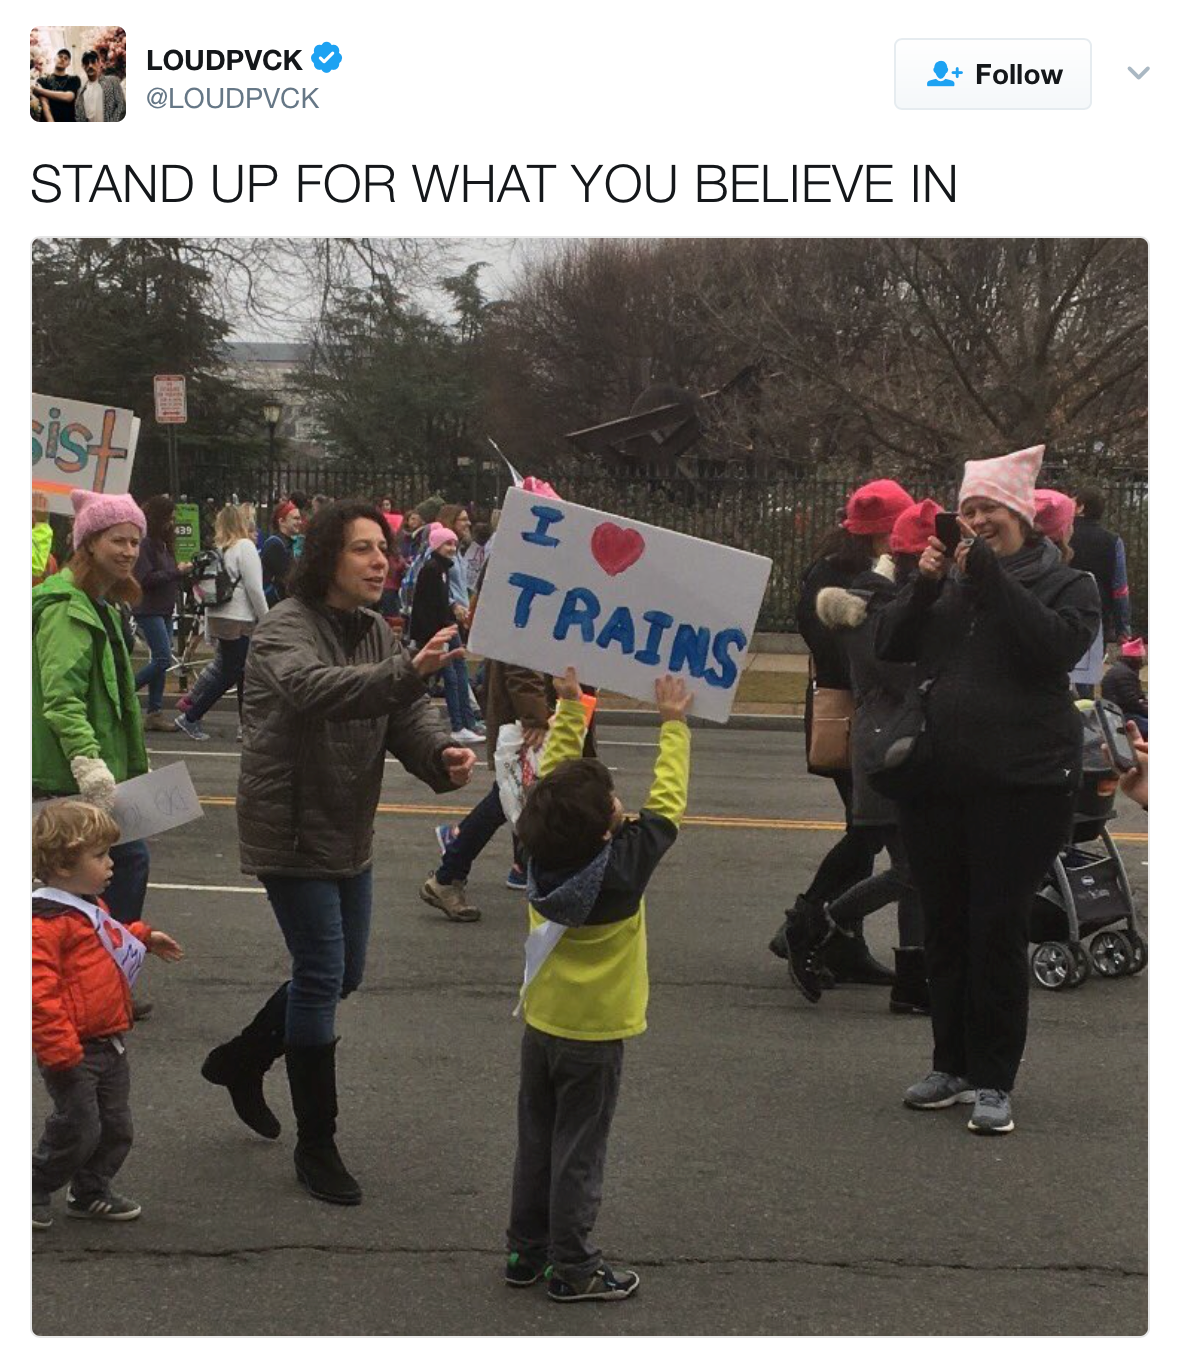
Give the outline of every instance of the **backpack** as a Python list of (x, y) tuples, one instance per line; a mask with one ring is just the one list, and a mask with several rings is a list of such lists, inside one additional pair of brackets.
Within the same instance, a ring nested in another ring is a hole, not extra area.
[(240, 580), (240, 576), (234, 577), (228, 569), (223, 551), (216, 546), (197, 554), (193, 561), (192, 577), (194, 594), (200, 603), (207, 606), (221, 606), (231, 599)]

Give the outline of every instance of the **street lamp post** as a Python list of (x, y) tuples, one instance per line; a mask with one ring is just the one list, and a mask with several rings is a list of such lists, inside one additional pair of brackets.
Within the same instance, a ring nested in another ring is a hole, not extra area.
[(275, 504), (276, 484), (276, 462), (275, 441), (276, 429), (282, 417), (283, 407), (278, 401), (268, 401), (263, 406), (262, 412), (264, 420), (268, 427), (269, 441), (268, 470), (268, 505), (272, 513)]

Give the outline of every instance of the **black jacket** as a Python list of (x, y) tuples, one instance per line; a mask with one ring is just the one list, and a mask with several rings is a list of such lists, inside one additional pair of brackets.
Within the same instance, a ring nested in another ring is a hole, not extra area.
[(1147, 700), (1141, 682), (1139, 672), (1119, 660), (1110, 667), (1101, 680), (1101, 697), (1119, 706), (1125, 716), (1130, 718), (1140, 715), (1148, 716)]
[(876, 644), (877, 655), (892, 661), (916, 661), (918, 682), (934, 678), (927, 705), (927, 723), (933, 758), (931, 790), (967, 794), (970, 786), (1078, 788), (1082, 731), (1067, 676), (1091, 645), (1100, 627), (1100, 600), (1093, 577), (1062, 565), (1058, 549), (1048, 541), (1032, 545), (1002, 560), (980, 539), (969, 549), (966, 577), (955, 572), (941, 583), (918, 577), (888, 606), (880, 618)]
[(1104, 630), (1110, 640), (1117, 632), (1113, 594), (1115, 582), (1117, 536), (1097, 522), (1077, 515), (1070, 543), (1073, 555), (1072, 566), (1078, 570), (1089, 572), (1096, 578), (1101, 598)]
[(416, 580), (410, 619), (410, 638), (420, 646), (428, 642), (438, 631), (454, 624), (455, 618), (450, 602), (448, 576), (453, 561), (435, 553), (422, 564)]
[(814, 659), (815, 677), (819, 686), (826, 688), (851, 689), (851, 680), (847, 656), (842, 644), (818, 618), (816, 611), (816, 599), (821, 590), (828, 587), (849, 587), (857, 574), (838, 567), (827, 557), (814, 562), (803, 576), (797, 607), (798, 629)]

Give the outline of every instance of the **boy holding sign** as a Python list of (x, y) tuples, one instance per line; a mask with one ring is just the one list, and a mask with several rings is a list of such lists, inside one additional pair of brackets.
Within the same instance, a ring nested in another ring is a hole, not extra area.
[(639, 1287), (637, 1273), (612, 1271), (591, 1239), (601, 1197), (607, 1140), (620, 1086), (624, 1040), (645, 1031), (648, 992), (644, 891), (659, 861), (674, 842), (686, 807), (690, 746), (686, 717), (692, 698), (683, 679), (664, 675), (654, 683), (662, 725), (653, 787), (639, 818), (624, 820), (609, 771), (600, 761), (581, 758), (587, 715), (574, 669), (555, 683), (559, 703), (540, 766), (541, 778), (529, 793), (516, 828), (528, 857), (529, 934), (521, 1005), (525, 1019), (518, 1104), (518, 1134), (505, 1279), (510, 1286), (529, 1286), (548, 1275), (548, 1297), (561, 1302), (626, 1299)]
[(114, 873), (109, 848), (119, 839), (119, 827), (109, 813), (82, 800), (52, 802), (33, 820), (33, 873), (45, 884), (32, 893), (32, 1019), (34, 1051), (54, 1106), (32, 1160), (32, 1227), (41, 1230), (51, 1226), (50, 1195), (69, 1181), (67, 1212), (71, 1217), (112, 1221), (135, 1220), (140, 1205), (111, 1191), (110, 1183), (129, 1152), (132, 1139), (127, 1060), (122, 1036), (132, 1025), (131, 989), (146, 951), (172, 962), (184, 956), (177, 941), (137, 920), (125, 926), (114, 920), (100, 897)]

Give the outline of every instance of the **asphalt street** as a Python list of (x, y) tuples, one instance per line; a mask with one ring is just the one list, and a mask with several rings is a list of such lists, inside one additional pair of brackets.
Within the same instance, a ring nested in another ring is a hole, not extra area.
[[(339, 1011), (340, 1150), (365, 1190), (359, 1209), (315, 1203), (296, 1184), (290, 1157), (293, 1121), (281, 1062), (268, 1078), (268, 1098), (285, 1125), (279, 1142), (254, 1137), (197, 1071), (208, 1049), (234, 1033), (287, 973), (287, 957), (261, 888), (238, 870), (233, 808), (239, 753), (228, 709), (207, 719), (215, 739), (197, 746), (177, 734), (148, 736), (156, 768), (183, 755), (204, 802), (204, 819), (155, 839), (147, 918), (183, 942), (188, 958), (172, 968), (150, 959), (145, 985), (157, 1008), (130, 1036), (137, 1141), (117, 1185), (143, 1204), (143, 1218), (125, 1226), (68, 1220), (59, 1195), (53, 1229), (33, 1236), (33, 1327), (38, 1334), (1137, 1334), (1146, 1330), (1146, 975), (1033, 994), (1030, 1041), (1015, 1097), (1016, 1132), (982, 1139), (966, 1131), (967, 1107), (924, 1115), (901, 1108), (901, 1091), (930, 1064), (928, 1020), (888, 1015), (885, 989), (841, 988), (806, 1006), (765, 944), (833, 841), (838, 802), (831, 785), (805, 775), (798, 731), (696, 731), (688, 821), (648, 892), (651, 993), (648, 1033), (629, 1044), (597, 1235), (609, 1259), (641, 1271), (641, 1292), (625, 1304), (564, 1307), (501, 1283), (520, 1026), (512, 1017), (526, 925), (519, 894), (505, 888), (511, 841), (501, 832), (480, 861), (468, 892), (484, 909), (480, 924), (455, 925), (418, 900), (417, 887), (437, 860), (433, 826), (459, 817), (490, 785), (485, 767), (470, 789), (440, 798), (390, 762), (377, 824), (376, 899), (366, 981)], [(655, 729), (603, 727), (602, 752), (631, 811), (641, 806), (654, 756)], [(1116, 828), (1143, 915), (1147, 888), (1145, 816), (1124, 802)], [(895, 940), (890, 910), (868, 922), (871, 945), (883, 955)], [(34, 1133), (49, 1102), (33, 1071)]]

